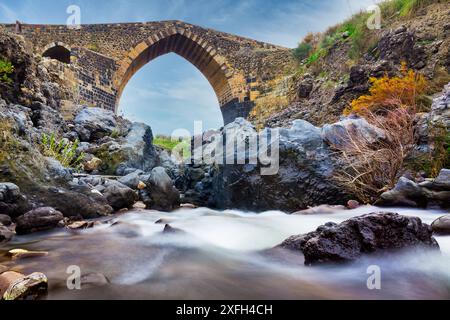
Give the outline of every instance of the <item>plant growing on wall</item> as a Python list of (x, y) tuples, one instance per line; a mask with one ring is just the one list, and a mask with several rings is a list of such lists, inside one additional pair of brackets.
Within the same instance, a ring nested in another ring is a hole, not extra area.
[(12, 84), (13, 80), (10, 77), (13, 72), (14, 72), (14, 67), (12, 63), (6, 59), (0, 58), (0, 82), (3, 83), (8, 84)]

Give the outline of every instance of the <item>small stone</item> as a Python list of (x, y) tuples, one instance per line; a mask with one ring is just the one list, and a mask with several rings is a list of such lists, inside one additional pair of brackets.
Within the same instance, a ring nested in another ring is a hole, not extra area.
[(32, 258), (47, 256), (48, 254), (48, 252), (40, 251), (30, 251), (22, 249), (12, 249), (14, 250), (10, 250), (8, 253), (13, 260), (17, 260), (21, 259)]
[(95, 222), (91, 221), (77, 221), (67, 226), (67, 228), (72, 230), (87, 229), (92, 228), (95, 226)]
[(185, 209), (194, 209), (199, 208), (193, 204), (187, 203), (183, 204), (182, 205), (181, 203), (180, 208)]
[(144, 190), (147, 186), (146, 184), (141, 181), (140, 180), (137, 186), (137, 189), (140, 190)]
[(174, 228), (168, 224), (166, 224), (164, 229), (163, 232), (165, 234), (179, 234), (184, 233), (184, 231), (180, 229)]
[(99, 287), (104, 286), (109, 284), (109, 281), (106, 276), (100, 273), (90, 273), (88, 274), (82, 275), (81, 280), (81, 285), (82, 289), (90, 288), (95, 287)]
[(92, 159), (84, 164), (84, 170), (88, 172), (91, 172), (99, 169), (100, 165), (102, 164), (102, 160), (96, 157), (93, 157)]
[(9, 215), (0, 214), (0, 224), (3, 224), (5, 226), (10, 226), (12, 223), (11, 217), (7, 216)]
[(140, 201), (136, 202), (133, 206), (134, 209), (146, 209), (146, 206), (144, 202)]
[(444, 235), (450, 235), (450, 215), (446, 215), (446, 216), (441, 217), (434, 221), (431, 226), (434, 233)]
[(311, 208), (293, 213), (293, 215), (305, 215), (322, 214), (326, 214), (335, 213), (338, 211), (346, 210), (346, 206), (334, 206), (326, 205), (322, 205), (320, 206)]
[(0, 297), (4, 300), (10, 301), (15, 300), (35, 300), (41, 297), (46, 295), (48, 290), (48, 281), (46, 276), (42, 273), (37, 272), (27, 276), (13, 271), (9, 271), (0, 275)]
[(358, 201), (354, 200), (349, 200), (351, 201), (348, 201), (347, 205), (348, 209), (352, 210), (355, 209), (359, 208), (360, 207), (360, 203)]

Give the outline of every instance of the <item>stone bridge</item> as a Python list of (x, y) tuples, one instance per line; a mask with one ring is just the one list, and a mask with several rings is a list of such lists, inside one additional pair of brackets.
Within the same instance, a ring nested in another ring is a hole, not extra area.
[(225, 123), (231, 122), (237, 117), (247, 117), (255, 103), (261, 97), (276, 94), (283, 94), (283, 81), (286, 70), (292, 59), (289, 49), (177, 21), (112, 24), (83, 25), (78, 29), (71, 29), (64, 25), (32, 25), (28, 24), (2, 25), (11, 31), (20, 34), (32, 47), (36, 54), (58, 60), (61, 76), (75, 94), (65, 102), (70, 105), (71, 100), (77, 103), (101, 107), (117, 112), (121, 96), (127, 83), (138, 70), (157, 57), (169, 53), (176, 53), (197, 67), (210, 83), (216, 94), (221, 108)]

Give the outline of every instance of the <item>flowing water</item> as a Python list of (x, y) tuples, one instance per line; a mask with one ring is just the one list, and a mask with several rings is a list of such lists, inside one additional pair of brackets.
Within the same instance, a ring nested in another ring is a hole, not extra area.
[[(436, 237), (441, 247), (441, 253), (431, 252), (405, 251), (378, 256), (368, 256), (352, 264), (315, 267), (304, 267), (302, 256), (297, 254), (275, 255), (266, 251), (292, 235), (306, 233), (329, 221), (339, 223), (351, 217), (381, 210), (371, 207), (364, 207), (351, 211), (338, 211), (332, 214), (305, 216), (292, 216), (277, 212), (269, 212), (258, 214), (235, 211), (218, 212), (208, 209), (182, 210), (171, 213), (143, 210), (130, 212), (113, 218), (116, 224), (104, 224), (88, 230), (76, 231), (60, 230), (17, 238), (0, 249), (4, 251), (14, 248), (49, 252), (49, 256), (12, 261), (0, 256), (0, 262), (26, 274), (37, 271), (43, 272), (48, 276), (50, 285), (48, 299), (450, 299), (450, 237)], [(110, 280), (110, 285), (79, 290), (67, 290), (67, 268), (73, 265), (79, 266), (83, 273), (102, 273)], [(428, 224), (446, 212), (400, 209), (383, 209), (387, 211), (420, 217)], [(373, 265), (379, 266), (381, 270), (381, 290), (369, 290), (367, 286), (367, 268)], [(162, 233), (165, 224), (154, 224), (160, 219), (185, 232), (172, 234)]]

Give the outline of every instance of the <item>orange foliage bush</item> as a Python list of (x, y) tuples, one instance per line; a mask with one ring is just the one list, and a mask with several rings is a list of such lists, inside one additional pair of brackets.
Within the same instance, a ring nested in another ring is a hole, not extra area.
[(427, 82), (423, 75), (415, 73), (413, 70), (408, 70), (406, 64), (402, 64), (401, 76), (392, 78), (386, 75), (381, 78), (370, 78), (371, 87), (368, 95), (365, 95), (353, 101), (350, 107), (345, 110), (344, 115), (355, 114), (363, 116), (368, 112), (381, 113), (401, 107), (406, 109), (412, 113), (416, 113), (418, 109), (418, 101), (425, 92), (427, 88)]

